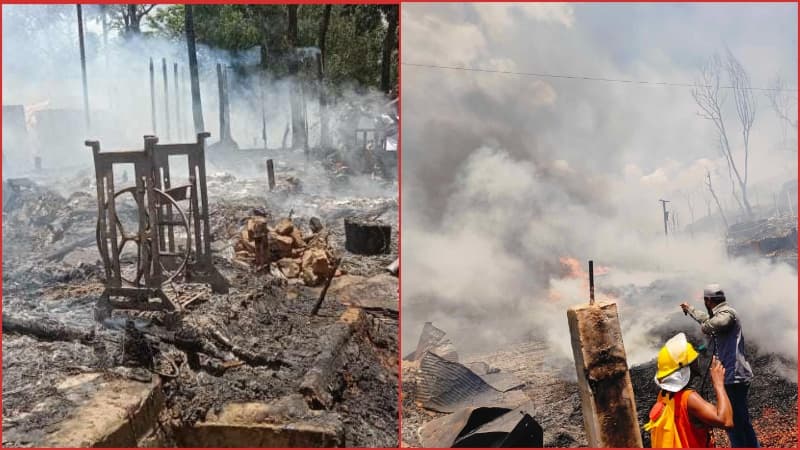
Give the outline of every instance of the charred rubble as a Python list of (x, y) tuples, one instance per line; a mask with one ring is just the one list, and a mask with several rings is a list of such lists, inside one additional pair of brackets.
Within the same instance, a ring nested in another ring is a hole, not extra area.
[[(578, 383), (575, 379), (575, 365), (571, 359), (558, 356), (545, 340), (532, 335), (529, 341), (517, 343), (499, 351), (482, 354), (458, 354), (443, 331), (428, 323), (424, 326), (417, 349), (404, 357), (402, 380), (403, 447), (459, 447), (460, 441), (513, 408), (515, 404), (524, 404), (525, 411), (539, 427), (538, 441), (527, 441), (524, 446), (567, 447), (584, 447), (588, 445), (584, 427)], [(748, 343), (747, 351), (754, 375), (750, 390), (749, 403), (752, 420), (762, 447), (791, 447), (796, 445), (797, 387), (794, 362)], [(654, 382), (655, 359), (646, 363), (632, 366), (630, 370), (640, 425), (647, 422), (647, 415), (659, 392)], [(687, 328), (678, 325), (684, 317), (678, 313), (662, 325), (651, 330), (649, 338), (662, 342)], [(708, 380), (704, 383), (702, 373), (690, 385), (714, 402), (713, 391)], [(718, 446), (727, 446), (727, 436), (718, 429), (714, 434)], [(688, 339), (699, 344), (704, 342), (704, 338), (697, 329)], [(711, 355), (702, 352), (699, 367), (706, 369)], [(481, 441), (482, 446), (500, 446), (496, 433), (494, 441)], [(649, 433), (641, 432), (644, 446), (650, 447)], [(446, 373), (447, 377), (436, 377), (440, 373)], [(448, 381), (455, 386), (443, 386)], [(522, 419), (518, 411), (516, 420)]]
[[(268, 155), (276, 162), (276, 186), (270, 191), (266, 176), (245, 178), (221, 169), (223, 158), (217, 154), (206, 175), (211, 262), (228, 284), (228, 293), (217, 293), (207, 285), (178, 277), (163, 289), (182, 309), (168, 318), (156, 311), (130, 311), (114, 308), (98, 316), (97, 306), (108, 286), (97, 238), (98, 207), (94, 174), (90, 168), (68, 177), (46, 171), (3, 182), (3, 430), (3, 446), (393, 446), (397, 444), (398, 280), (387, 268), (397, 259), (397, 222), (396, 181), (352, 174), (345, 182), (326, 160), (307, 161), (302, 154), (287, 151)], [(347, 251), (344, 223), (346, 219), (380, 224), (391, 231), (382, 251), (367, 255)], [(129, 203), (118, 208), (123, 221), (135, 216)]]

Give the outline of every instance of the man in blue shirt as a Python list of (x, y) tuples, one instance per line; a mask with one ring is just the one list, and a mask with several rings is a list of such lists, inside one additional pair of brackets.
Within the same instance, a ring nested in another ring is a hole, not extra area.
[(680, 305), (683, 311), (699, 323), (704, 334), (711, 336), (715, 353), (725, 368), (725, 388), (733, 408), (733, 428), (727, 431), (732, 447), (737, 448), (753, 448), (760, 447), (757, 437), (751, 423), (747, 405), (747, 398), (750, 382), (753, 376), (752, 370), (745, 356), (745, 347), (741, 324), (736, 311), (726, 303), (725, 295), (721, 288), (718, 284), (710, 284), (704, 288), (704, 302), (708, 313), (696, 309), (684, 302)]

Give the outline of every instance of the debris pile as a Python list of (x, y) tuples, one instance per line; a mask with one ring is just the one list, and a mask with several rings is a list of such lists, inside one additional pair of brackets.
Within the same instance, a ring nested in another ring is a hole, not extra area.
[(726, 239), (727, 250), (730, 256), (755, 256), (767, 258), (775, 262), (786, 262), (797, 266), (797, 216), (774, 216), (767, 218), (731, 225), (728, 229)]
[[(210, 241), (214, 264), (230, 283), (230, 292), (222, 295), (207, 288), (198, 296), (183, 279), (176, 278), (171, 296), (183, 306), (171, 329), (151, 319), (147, 311), (134, 315), (116, 311), (101, 322), (95, 321), (95, 306), (103, 291), (103, 271), (96, 243), (97, 204), (96, 187), (83, 176), (73, 179), (44, 176), (6, 186), (4, 210), (3, 306), (4, 446), (84, 446), (76, 438), (106, 446), (182, 446), (215, 443), (226, 446), (312, 446), (389, 447), (397, 444), (398, 340), (398, 279), (385, 271), (397, 257), (396, 233), (389, 254), (367, 256), (349, 253), (341, 265), (344, 275), (332, 278), (336, 249), (345, 247), (343, 217), (382, 214), (394, 226), (397, 222), (398, 206), (391, 190), (377, 185), (373, 190), (333, 191), (322, 186), (327, 180), (318, 164), (309, 164), (307, 171), (292, 171), (310, 182), (286, 198), (267, 191), (264, 180), (219, 174), (207, 178)], [(117, 442), (83, 432), (100, 426), (135, 422), (136, 433), (115, 433), (126, 441)], [(332, 282), (317, 314), (311, 314), (325, 282)], [(135, 204), (122, 204), (120, 219), (134, 218)], [(48, 226), (65, 231), (57, 241)], [(48, 441), (54, 435), (68, 440)], [(300, 157), (295, 166), (304, 167)]]
[[(476, 375), (486, 378), (485, 373), (510, 375), (518, 380), (513, 383), (522, 383), (521, 392), (534, 402), (530, 414), (543, 429), (544, 447), (587, 447), (578, 385), (575, 379), (575, 365), (571, 358), (563, 357), (545, 341), (534, 337), (528, 342), (517, 343), (501, 350), (483, 354), (451, 355), (452, 346), (441, 329), (425, 324), (418, 348), (405, 357), (403, 363), (403, 431), (403, 447), (426, 447), (436, 428), (428, 428), (427, 424), (447, 418), (455, 422), (457, 413), (440, 412), (426, 408), (420, 401), (434, 391), (429, 387), (424, 389), (421, 375), (423, 362), (416, 356), (419, 349), (433, 349), (424, 353), (437, 355), (436, 364), (442, 365), (446, 354), (451, 361), (459, 360)], [(797, 383), (790, 381), (797, 378), (796, 363), (771, 353), (765, 352), (748, 343), (747, 354), (754, 373), (749, 395), (751, 417), (762, 447), (791, 447), (796, 445), (797, 427)], [(629, 368), (641, 426), (648, 421), (647, 416), (658, 394), (658, 387), (654, 384), (655, 360)], [(655, 342), (662, 342), (680, 331), (685, 331), (691, 342), (705, 342), (698, 328), (687, 330), (680, 325), (683, 314), (676, 312), (676, 321), (668, 321), (669, 325), (652, 330), (649, 337)], [(476, 383), (458, 385), (452, 393), (475, 389)], [(699, 391), (702, 383), (702, 374), (692, 381), (691, 387)], [(706, 382), (704, 397), (714, 400), (710, 382)], [(724, 446), (726, 438), (724, 431), (715, 434), (719, 446)], [(473, 409), (470, 414), (487, 414), (491, 411), (480, 406)], [(708, 355), (701, 354), (700, 366), (704, 372), (708, 364)], [(644, 447), (649, 447), (649, 433), (642, 432)], [(448, 372), (448, 376), (455, 378), (464, 371), (460, 368), (457, 372)], [(441, 424), (438, 435), (450, 429)], [(435, 441), (437, 445), (445, 445), (440, 441)]]
[(237, 260), (247, 263), (259, 270), (272, 263), (289, 282), (296, 280), (308, 286), (318, 286), (330, 277), (334, 269), (335, 259), (328, 241), (329, 234), (324, 228), (320, 220), (314, 217), (308, 222), (312, 233), (306, 234), (289, 218), (282, 218), (273, 227), (269, 226), (265, 217), (254, 216), (247, 219), (241, 231), (239, 239), (234, 248)]
[(544, 431), (534, 416), (533, 402), (523, 390), (526, 384), (510, 373), (503, 372), (479, 360), (468, 365), (458, 363), (458, 355), (450, 342), (445, 337), (445, 332), (428, 322), (424, 327), (415, 351), (405, 358), (403, 368), (404, 446), (419, 446), (429, 448), (464, 447), (544, 447)]

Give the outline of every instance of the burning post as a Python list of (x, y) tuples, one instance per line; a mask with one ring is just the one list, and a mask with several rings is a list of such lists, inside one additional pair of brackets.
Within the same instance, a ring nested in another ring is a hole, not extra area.
[[(582, 410), (589, 447), (642, 448), (642, 442), (638, 423), (636, 407), (620, 326), (616, 303), (607, 301), (594, 302), (592, 298), (588, 304), (576, 305), (568, 310), (568, 320), (581, 400)], [(590, 262), (591, 295), (593, 298), (593, 263)]]

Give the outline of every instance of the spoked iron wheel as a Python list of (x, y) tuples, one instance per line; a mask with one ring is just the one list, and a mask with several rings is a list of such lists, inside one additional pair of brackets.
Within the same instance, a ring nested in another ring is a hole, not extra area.
[[(130, 187), (117, 192), (114, 197), (114, 213), (108, 226), (116, 229), (116, 244), (119, 257), (119, 270), (122, 281), (129, 286), (138, 287), (153, 287), (162, 286), (169, 283), (184, 271), (190, 256), (190, 237), (188, 220), (176, 201), (162, 191), (154, 188), (156, 212), (171, 210), (171, 214), (163, 218), (164, 222), (157, 222), (162, 214), (157, 214), (157, 218), (150, 217), (145, 195), (137, 193), (137, 187)], [(111, 238), (98, 220), (96, 234), (98, 247), (105, 261), (112, 262), (111, 254), (104, 254), (102, 242), (106, 242), (110, 251), (112, 243)], [(124, 197), (131, 197), (135, 205), (134, 216), (135, 220), (126, 222), (120, 219), (121, 209), (126, 207)], [(153, 266), (153, 240), (158, 238), (155, 227), (159, 227), (158, 231), (164, 235), (158, 243), (159, 263), (158, 271)], [(145, 286), (146, 271), (157, 286)], [(172, 244), (173, 251), (162, 246)], [(107, 201), (104, 208), (108, 212), (109, 206)], [(144, 221), (139, 221), (140, 211)], [(167, 233), (166, 229), (171, 229), (172, 233)]]

